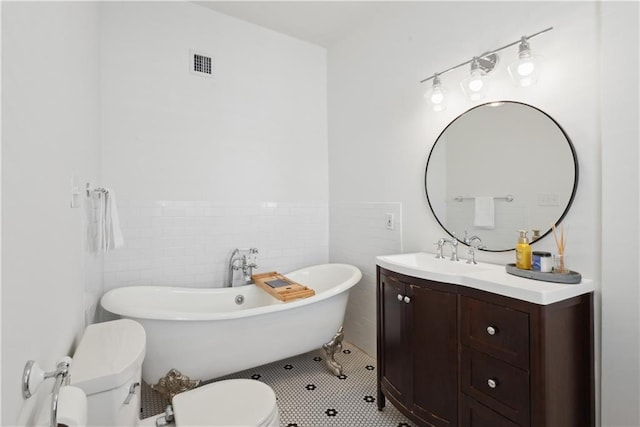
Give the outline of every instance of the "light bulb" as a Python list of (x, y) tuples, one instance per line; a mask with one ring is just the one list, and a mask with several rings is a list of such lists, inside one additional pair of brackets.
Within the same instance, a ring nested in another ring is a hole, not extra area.
[(430, 99), (433, 105), (434, 104), (441, 104), (444, 99), (444, 94), (439, 89), (437, 90), (434, 89)]
[(525, 60), (521, 60), (517, 67), (517, 71), (520, 76), (527, 76), (531, 74), (535, 69), (535, 65), (531, 59), (529, 58)]
[(536, 83), (539, 73), (539, 69), (538, 65), (540, 61), (539, 58), (533, 56), (528, 42), (526, 37), (522, 37), (518, 51), (518, 60), (509, 66), (508, 70), (515, 85), (519, 87), (526, 87), (534, 85)]
[(461, 83), (461, 85), (468, 98), (472, 101), (480, 100), (484, 98), (487, 87), (485, 83), (485, 73), (483, 69), (481, 69), (477, 58), (473, 58), (471, 65), (470, 76)]
[(446, 95), (445, 97), (446, 90), (442, 87), (440, 79), (437, 73), (433, 78), (433, 84), (431, 88), (424, 94), (425, 99), (429, 101), (433, 110), (436, 111), (442, 111), (446, 109)]
[(469, 89), (473, 92), (478, 92), (482, 89), (484, 85), (482, 79), (478, 76), (476, 76), (476, 77), (469, 81), (468, 84)]

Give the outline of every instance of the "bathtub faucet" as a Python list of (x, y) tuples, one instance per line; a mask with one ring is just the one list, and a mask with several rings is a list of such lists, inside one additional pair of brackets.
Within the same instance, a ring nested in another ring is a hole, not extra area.
[(250, 284), (251, 280), (253, 269), (259, 267), (256, 263), (258, 251), (258, 248), (236, 249), (233, 251), (229, 261), (228, 277), (229, 278), (227, 287), (233, 287), (234, 272), (241, 270), (243, 274), (244, 284)]

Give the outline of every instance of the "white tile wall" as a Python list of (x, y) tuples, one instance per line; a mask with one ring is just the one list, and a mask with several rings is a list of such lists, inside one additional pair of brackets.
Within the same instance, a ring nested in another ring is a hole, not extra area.
[[(345, 338), (372, 356), (376, 356), (376, 271), (375, 256), (402, 252), (402, 203), (384, 203), (350, 202), (348, 203), (330, 203), (330, 261), (353, 264), (361, 270), (363, 275), (361, 282), (352, 289), (345, 319)], [(388, 212), (394, 214), (394, 230), (385, 229), (385, 216)]]
[(104, 260), (103, 254), (86, 253), (84, 260), (84, 310), (84, 327), (97, 321), (100, 315), (99, 304), (100, 299), (104, 292), (103, 276)]
[(205, 201), (140, 201), (118, 200), (119, 215), (125, 242), (124, 248), (106, 253), (104, 271), (105, 291), (118, 287), (136, 285), (168, 285), (202, 287), (221, 287), (226, 277), (228, 258), (235, 248), (255, 247), (259, 249), (257, 272), (272, 271), (286, 272), (309, 265), (328, 262), (328, 205), (324, 202), (295, 202), (229, 203)]

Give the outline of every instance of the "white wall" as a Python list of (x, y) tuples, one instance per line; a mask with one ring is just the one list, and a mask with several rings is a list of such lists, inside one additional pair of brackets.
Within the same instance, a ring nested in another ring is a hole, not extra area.
[[(242, 202), (293, 201), (328, 201), (326, 106), (326, 53), (325, 49), (234, 19), (194, 4), (179, 2), (113, 2), (101, 6), (102, 32), (101, 57), (102, 72), (103, 164), (103, 184), (112, 188), (124, 199)], [(189, 73), (189, 49), (195, 49), (210, 54), (213, 59), (214, 79), (208, 79)]]
[[(258, 247), (258, 271), (284, 271), (328, 261), (328, 178), (326, 100), (326, 49), (229, 17), (191, 3), (169, 2), (120, 2), (101, 5), (102, 36), (101, 41), (101, 108), (103, 127), (102, 156), (103, 185), (114, 190), (120, 200), (125, 248), (106, 255), (105, 271), (106, 288), (139, 284), (166, 284), (197, 286), (223, 286), (229, 256), (234, 248)], [(213, 79), (199, 76), (189, 72), (189, 53), (192, 48), (213, 58)]]
[[(533, 90), (515, 89), (511, 84), (505, 67), (516, 55), (515, 50), (502, 52), (499, 67), (494, 73), (488, 100), (514, 100), (531, 104), (548, 113), (564, 128), (576, 148), (581, 173), (575, 200), (564, 222), (570, 229), (567, 246), (572, 268), (597, 281), (596, 314), (600, 313), (600, 296), (603, 300), (603, 391), (602, 426), (638, 426), (638, 374), (638, 294), (637, 239), (638, 207), (637, 147), (629, 149), (628, 144), (637, 144), (637, 86), (638, 24), (637, 3), (616, 3), (605, 8), (611, 15), (602, 14), (600, 2), (428, 2), (401, 4), (328, 50), (329, 116), (329, 167), (331, 204), (354, 200), (402, 202), (403, 251), (433, 251), (432, 243), (444, 234), (429, 210), (424, 193), (423, 176), (429, 149), (441, 131), (453, 118), (476, 104), (466, 101), (456, 85), (469, 72), (464, 68), (443, 76), (443, 84), (449, 88), (449, 109), (435, 114), (424, 103), (422, 94), (428, 87), (417, 83), (422, 79), (481, 53), (553, 25), (554, 30), (531, 40), (531, 48), (545, 57), (544, 72)], [(480, 260), (501, 263), (513, 262), (513, 252), (479, 255)], [(554, 250), (553, 239), (548, 237), (535, 244), (537, 250)], [(618, 81), (603, 103), (609, 114), (602, 116), (600, 92), (606, 93), (612, 81)], [(600, 76), (601, 42), (604, 57), (612, 61)], [(607, 233), (608, 244), (601, 251), (601, 233)], [(608, 335), (619, 328), (624, 332), (619, 339)], [(600, 318), (595, 319), (599, 343)], [(600, 39), (602, 17), (605, 37)], [(632, 66), (620, 73), (628, 60)], [(625, 199), (631, 208), (620, 208)], [(608, 264), (612, 257), (618, 258), (616, 264)], [(368, 341), (370, 337), (359, 337), (354, 340)], [(595, 356), (600, 361), (599, 344)]]
[(638, 166), (640, 133), (638, 123), (640, 115), (639, 98), (640, 88), (638, 78), (640, 74), (638, 51), (640, 8), (637, 2), (629, 3), (603, 2), (602, 7), (602, 133), (602, 394), (602, 418), (604, 426), (640, 426), (639, 402), (640, 398), (640, 319), (639, 315), (640, 253), (639, 249), (640, 223), (640, 192)]
[(36, 360), (44, 369), (51, 370), (59, 358), (68, 354), (84, 326), (84, 319), (92, 317), (91, 309), (101, 284), (99, 262), (84, 251), (84, 209), (70, 209), (72, 177), (76, 175), (78, 183), (96, 179), (99, 166), (98, 86), (98, 18), (95, 3), (16, 3), (2, 2), (2, 321), (2, 425), (22, 424), (31, 414), (30, 402), (26, 403), (20, 422), (17, 417), (23, 405), (20, 389), (22, 370), (28, 359)]

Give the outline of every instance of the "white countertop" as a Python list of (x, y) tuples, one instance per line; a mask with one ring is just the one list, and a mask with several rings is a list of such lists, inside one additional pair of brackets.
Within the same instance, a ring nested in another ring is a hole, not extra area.
[(594, 285), (592, 280), (583, 278), (579, 284), (565, 284), (542, 281), (524, 278), (507, 273), (504, 266), (486, 263), (468, 264), (463, 260), (455, 262), (448, 259), (436, 259), (434, 254), (420, 252), (416, 253), (380, 256), (376, 257), (376, 264), (386, 269), (409, 276), (464, 286), (526, 301), (542, 305), (547, 305), (594, 291)]

